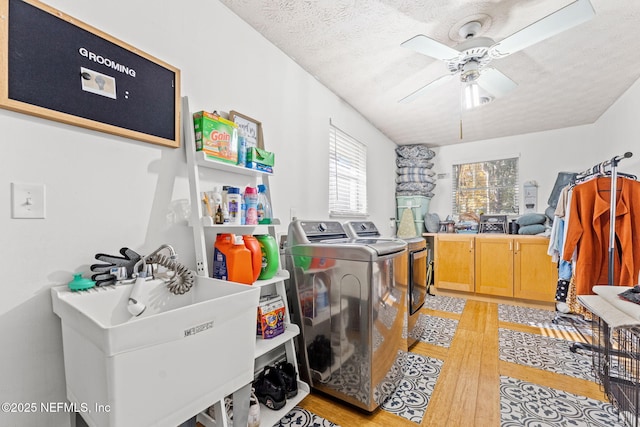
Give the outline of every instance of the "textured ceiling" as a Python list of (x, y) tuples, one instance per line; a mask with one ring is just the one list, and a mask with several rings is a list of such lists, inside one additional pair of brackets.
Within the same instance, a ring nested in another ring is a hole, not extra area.
[[(448, 72), (445, 63), (404, 48), (400, 44), (418, 34), (422, 34), (454, 48), (461, 40), (457, 32), (461, 25), (472, 20), (482, 21), (483, 27), (479, 35), (498, 41), (569, 4), (571, 0), (305, 0), (219, 0), (331, 90), (346, 101), (398, 145), (420, 143), (437, 146), (588, 124), (597, 120), (616, 99), (640, 77), (640, 38), (636, 30), (640, 22), (640, 0), (590, 0), (597, 15), (589, 21), (504, 58), (495, 60), (490, 64), (519, 84), (512, 92), (476, 109), (460, 111), (460, 83), (455, 79), (408, 104), (401, 104), (397, 101)], [(460, 138), (460, 120), (464, 131)]]

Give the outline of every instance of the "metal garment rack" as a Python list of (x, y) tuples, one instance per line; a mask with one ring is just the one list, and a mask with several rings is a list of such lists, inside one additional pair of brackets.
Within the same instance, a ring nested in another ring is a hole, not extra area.
[[(615, 283), (615, 245), (616, 241), (615, 236), (617, 180), (618, 176), (617, 168), (620, 161), (624, 159), (632, 157), (632, 152), (625, 152), (625, 153), (602, 162), (578, 174), (575, 180), (599, 174), (602, 175), (610, 174), (611, 178), (610, 197), (609, 234), (608, 261), (608, 285), (612, 287)], [(574, 342), (570, 348), (573, 353), (578, 349), (594, 351), (602, 350), (597, 346), (579, 342)], [(586, 340), (580, 329), (576, 327), (582, 337)], [(610, 168), (608, 172), (605, 168)], [(566, 316), (572, 320), (573, 318)]]

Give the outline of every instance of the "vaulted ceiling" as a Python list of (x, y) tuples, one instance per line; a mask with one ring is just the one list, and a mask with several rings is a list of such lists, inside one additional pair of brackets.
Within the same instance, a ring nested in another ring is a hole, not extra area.
[(572, 3), (567, 0), (281, 0), (219, 0), (331, 90), (352, 106), (398, 145), (419, 143), (438, 146), (594, 123), (640, 76), (640, 0), (590, 0), (596, 15), (587, 21), (506, 57), (493, 60), (490, 65), (518, 84), (511, 92), (471, 110), (461, 108), (461, 83), (457, 77), (406, 104), (397, 101), (449, 72), (446, 63), (399, 45), (419, 33), (453, 48), (465, 40), (458, 31), (466, 22), (475, 21), (482, 23), (476, 37), (487, 37), (497, 42)]

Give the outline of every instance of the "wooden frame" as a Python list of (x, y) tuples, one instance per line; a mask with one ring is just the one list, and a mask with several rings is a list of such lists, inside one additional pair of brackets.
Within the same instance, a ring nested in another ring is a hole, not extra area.
[(242, 128), (245, 132), (245, 137), (248, 142), (247, 146), (254, 145), (254, 140), (256, 148), (264, 149), (262, 123), (250, 117), (233, 110), (229, 114), (229, 120), (237, 124), (239, 128)]
[[(0, 0), (0, 108), (14, 111), (141, 141), (176, 148), (180, 146), (180, 70), (136, 48), (37, 0)], [(44, 44), (49, 43), (57, 49), (52, 55), (63, 56), (59, 61), (39, 62), (41, 57), (25, 48), (27, 42), (15, 40), (29, 40), (34, 24), (42, 22), (43, 31), (62, 28), (66, 31), (49, 31)], [(39, 94), (37, 88), (47, 87), (49, 77), (56, 83), (48, 94)], [(18, 73), (15, 69), (30, 70), (33, 63), (34, 73)], [(93, 79), (92, 88), (85, 81)], [(117, 52), (109, 59), (108, 52)], [(43, 102), (33, 102), (38, 96)], [(16, 12), (12, 20), (11, 11)], [(149, 119), (157, 118), (157, 123)]]

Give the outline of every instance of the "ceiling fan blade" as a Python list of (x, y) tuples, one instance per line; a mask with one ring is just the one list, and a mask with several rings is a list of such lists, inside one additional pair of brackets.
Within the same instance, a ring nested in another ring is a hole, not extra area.
[(489, 48), (489, 55), (494, 58), (501, 58), (512, 54), (576, 26), (592, 18), (596, 14), (589, 0), (577, 0), (572, 3), (513, 34)]
[(424, 35), (416, 35), (416, 36), (402, 43), (401, 46), (411, 49), (417, 52), (433, 58), (445, 61), (456, 58), (460, 53), (460, 52), (450, 47), (428, 37)]
[(453, 78), (453, 74), (449, 74), (438, 78), (430, 83), (415, 91), (409, 95), (403, 98), (398, 101), (400, 103), (408, 103), (421, 96), (429, 91), (441, 86), (442, 86), (448, 82)]
[(496, 98), (502, 97), (517, 87), (517, 84), (497, 69), (490, 67), (486, 67), (481, 72), (480, 76), (477, 80), (477, 84), (490, 95)]

